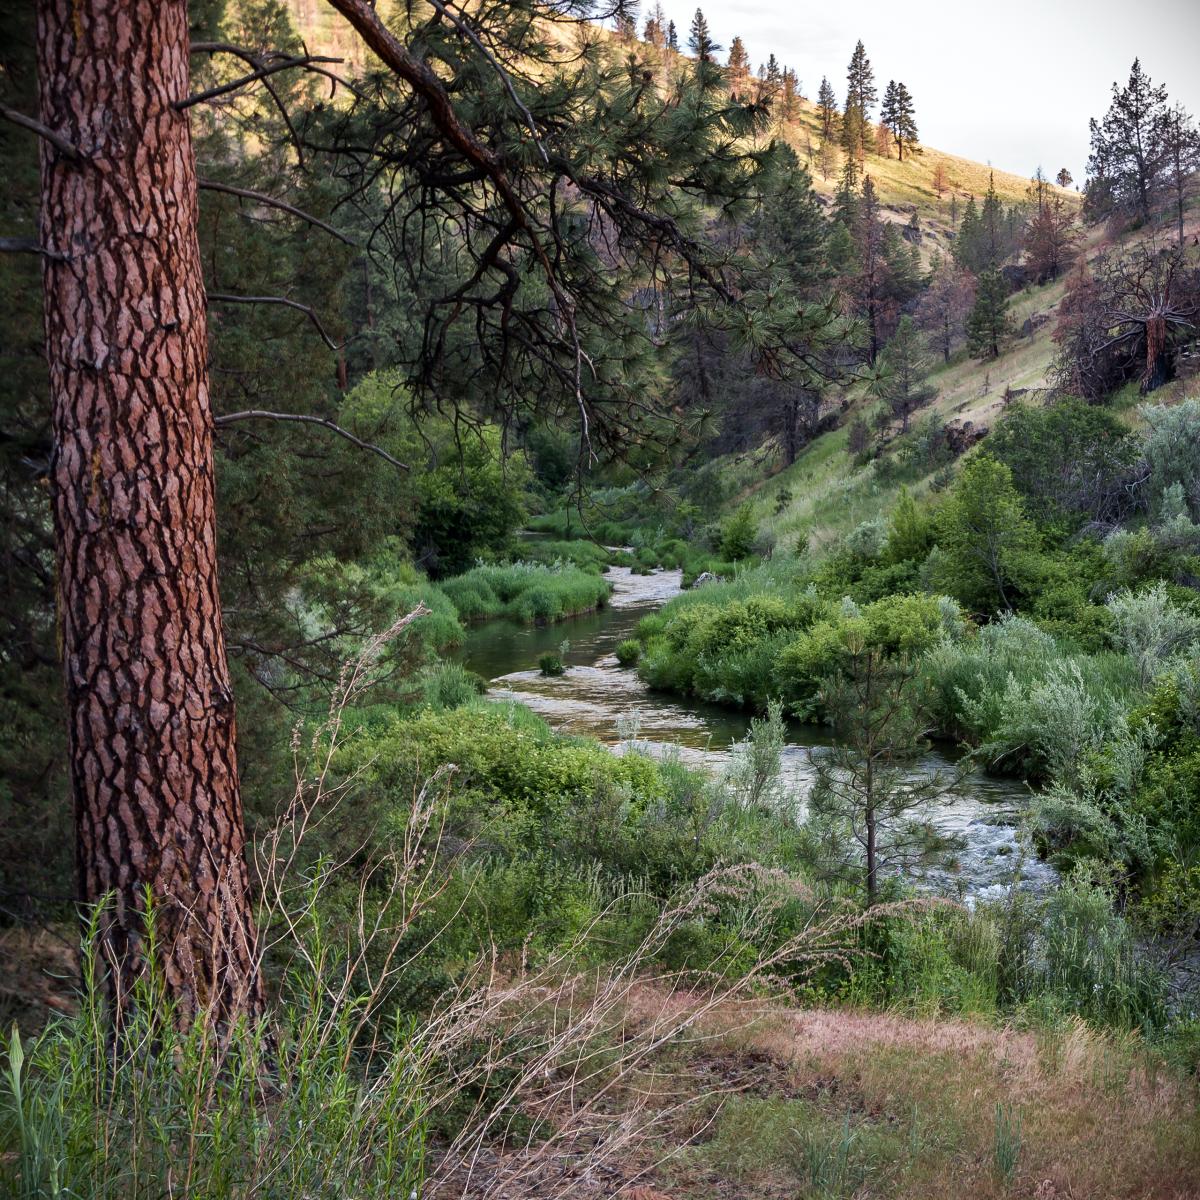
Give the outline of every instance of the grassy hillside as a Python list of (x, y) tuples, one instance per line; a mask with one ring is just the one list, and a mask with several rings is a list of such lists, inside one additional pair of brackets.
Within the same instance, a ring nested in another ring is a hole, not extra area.
[[(796, 463), (737, 496), (739, 502), (749, 499), (760, 524), (788, 549), (803, 535), (819, 547), (890, 509), (903, 485), (918, 496), (928, 492), (936, 477), (936, 470), (920, 478), (890, 476), (874, 462), (855, 467), (847, 452), (847, 428), (855, 412), (868, 413), (879, 403), (860, 385), (846, 394), (850, 407), (841, 427), (817, 438), (801, 454)], [(1010, 311), (1017, 332), (998, 359), (979, 362), (960, 349), (949, 364), (938, 364), (929, 378), (938, 395), (913, 421), (935, 414), (952, 429), (987, 434), (1007, 404), (1023, 395), (1036, 394), (1048, 386), (1056, 348), (1053, 336), (1066, 283), (1064, 279), (1023, 290), (1011, 298)], [(1102, 252), (1131, 247), (1147, 235), (1134, 232), (1114, 242), (1101, 228), (1088, 230), (1080, 251), (1090, 260)], [(1176, 380), (1154, 393), (1157, 402), (1171, 402), (1200, 391), (1194, 378)], [(1200, 204), (1195, 203), (1185, 225), (1188, 240), (1200, 235)], [(1131, 421), (1137, 397), (1134, 389), (1125, 408)]]
[[(968, 197), (982, 198), (993, 176), (996, 190), (1005, 205), (1025, 201), (1029, 179), (923, 145), (918, 155), (906, 157), (903, 162), (869, 153), (864, 168), (876, 185), (886, 219), (906, 223), (915, 211), (925, 234), (922, 247), (925, 252), (948, 247), (953, 231), (952, 202), (956, 196), (959, 214)], [(809, 165), (817, 192), (828, 199), (837, 190), (842, 155), (838, 150), (827, 178), (822, 176), (816, 155), (820, 142), (820, 116), (816, 104), (802, 100), (799, 119), (783, 127), (781, 133)], [(948, 189), (939, 199), (932, 183), (938, 164), (944, 168)], [(1079, 202), (1078, 192), (1054, 188), (1075, 203)]]

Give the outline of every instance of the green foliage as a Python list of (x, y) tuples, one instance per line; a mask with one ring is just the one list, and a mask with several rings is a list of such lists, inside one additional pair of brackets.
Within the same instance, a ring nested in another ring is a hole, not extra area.
[(433, 709), (445, 711), (460, 708), (484, 693), (487, 683), (482, 677), (453, 661), (440, 661), (426, 668), (417, 678), (422, 704)]
[(1131, 657), (1137, 668), (1141, 685), (1147, 688), (1173, 656), (1187, 653), (1200, 643), (1200, 614), (1184, 609), (1172, 601), (1163, 582), (1159, 581), (1155, 586), (1136, 594), (1126, 589), (1109, 597), (1107, 606), (1112, 618), (1112, 639), (1115, 645)]
[(1113, 895), (1081, 875), (1069, 879), (1049, 896), (1043, 915), (1040, 970), (1032, 963), (1024, 984), (1032, 993), (1043, 988), (1062, 1005), (1062, 1010), (1121, 1027), (1154, 1029), (1165, 1023), (1165, 980), (1139, 950), (1132, 928), (1113, 910)]
[(1039, 547), (1039, 532), (1027, 516), (1022, 499), (1014, 487), (1010, 468), (985, 454), (973, 458), (962, 471), (947, 502), (939, 510), (937, 520), (938, 558), (931, 582), (972, 609), (985, 612), (1011, 609), (1030, 572), (1030, 555)]
[[(344, 399), (339, 416), (342, 424), (379, 444), (412, 468), (404, 481), (407, 492), (390, 511), (392, 520), (399, 520), (415, 560), (435, 577), (464, 572), (481, 554), (503, 550), (526, 516), (525, 493), (529, 473), (522, 460), (504, 456), (500, 429), (486, 425), (464, 432), (445, 417), (413, 413), (411, 398), (393, 374), (368, 375)], [(364, 500), (363, 508), (377, 512), (378, 500), (373, 504)]]
[(635, 637), (622, 641), (617, 647), (615, 653), (617, 660), (622, 667), (631, 667), (637, 665), (641, 651), (641, 644)]
[(1002, 902), (978, 905), (971, 911), (939, 909), (874, 922), (865, 937), (872, 954), (858, 961), (842, 983), (842, 994), (851, 1002), (882, 1007), (897, 1007), (923, 1015), (958, 1013), (985, 1015), (1024, 1010), (1044, 1021), (1079, 1015), (1104, 1025), (1160, 1033), (1168, 1028), (1166, 981), (1156, 965), (1139, 949), (1136, 928), (1113, 907), (1113, 893), (1081, 872), (1040, 898), (1015, 894)]
[(1014, 1114), (1011, 1105), (1003, 1105), (997, 1101), (995, 1114), (993, 1153), (994, 1167), (997, 1176), (1006, 1185), (1010, 1182), (1016, 1172), (1019, 1163), (1022, 1145), (1021, 1126), (1021, 1116), (1019, 1111)]
[(936, 397), (936, 390), (928, 384), (929, 361), (924, 351), (921, 337), (912, 318), (906, 315), (902, 317), (896, 332), (884, 351), (881, 361), (882, 373), (873, 390), (887, 405), (892, 415), (901, 421), (903, 432), (907, 433), (912, 413)]
[(862, 607), (850, 602), (825, 608), (825, 615), (783, 649), (777, 666), (778, 693), (788, 701), (793, 712), (802, 717), (818, 716), (826, 710), (820, 694), (825, 681), (843, 669), (858, 652), (877, 650), (888, 656), (914, 656), (930, 649), (948, 637), (944, 608), (936, 596), (890, 596)]
[[(652, 686), (764, 711), (770, 698), (782, 696), (796, 714), (809, 715), (819, 710), (818, 693), (822, 681), (841, 666), (856, 638), (889, 654), (915, 654), (960, 631), (961, 617), (954, 602), (928, 596), (890, 596), (864, 606), (825, 598), (814, 586), (801, 590), (794, 585), (804, 566), (794, 562), (769, 564), (726, 584), (712, 584), (676, 598), (659, 614), (644, 620), (637, 630), (642, 649), (638, 672)], [(886, 534), (880, 529), (872, 544), (882, 545)]]
[(0, 1127), (15, 1137), (15, 1150), (0, 1157), (0, 1189), (17, 1200), (81, 1196), (102, 1200), (149, 1200), (162, 1195), (165, 1180), (178, 1180), (190, 1196), (216, 1200), (252, 1195), (268, 1200), (348, 1194), (381, 1200), (418, 1191), (423, 1185), (427, 1130), (422, 1056), (415, 1031), (404, 1022), (379, 1031), (369, 1047), (356, 1045), (358, 995), (332, 1011), (329, 998), (340, 993), (333, 978), (289, 975), (277, 1010), (277, 1028), (237, 1026), (220, 1048), (203, 1022), (182, 1031), (164, 991), (152, 984), (139, 994), (117, 1046), (108, 1036), (99, 962), (88, 958), (79, 1014), (56, 1021), (26, 1050), (15, 1031), (7, 1047), (7, 1069), (0, 1100)]
[(505, 617), (529, 624), (544, 624), (601, 607), (607, 602), (612, 586), (601, 576), (576, 567), (557, 564), (550, 566), (528, 561), (479, 566), (441, 582), (440, 590), (453, 604), (462, 620), (469, 621)]
[(1050, 406), (1017, 404), (1004, 415), (987, 439), (987, 453), (1008, 468), (1031, 516), (1041, 524), (1058, 523), (1073, 528), (1088, 520), (1102, 520), (1119, 513), (1124, 487), (1137, 455), (1136, 440), (1116, 416), (1104, 408), (1068, 398)]
[(976, 636), (936, 646), (923, 660), (922, 668), (929, 683), (933, 715), (938, 729), (979, 744), (994, 769), (1043, 778), (1059, 770), (1076, 771), (1083, 761), (1077, 756), (1099, 745), (1115, 731), (1136, 692), (1136, 677), (1128, 661), (1117, 654), (1083, 654), (1066, 649), (1026, 617), (1007, 615), (981, 628)]
[(924, 510), (918, 507), (913, 497), (907, 488), (902, 487), (896, 504), (892, 512), (885, 549), (887, 556), (892, 562), (923, 561), (932, 547), (934, 536), (934, 521)]
[(559, 655), (554, 652), (544, 652), (538, 659), (539, 670), (542, 675), (551, 677), (562, 676), (565, 672), (565, 666)]
[(927, 858), (941, 838), (936, 823), (936, 809), (955, 794), (970, 768), (969, 760), (947, 775), (922, 771), (914, 763), (927, 748), (928, 721), (921, 698), (919, 676), (907, 658), (886, 657), (880, 648), (865, 648), (864, 639), (854, 636), (839, 670), (822, 685), (821, 702), (837, 737), (831, 749), (814, 759), (816, 774), (807, 822), (820, 856), (818, 871), (826, 877), (850, 880), (872, 905), (889, 877), (901, 877), (906, 869)]
[(1008, 312), (1008, 289), (1003, 277), (997, 270), (987, 270), (978, 280), (975, 302), (967, 318), (966, 327), (968, 348), (972, 356), (983, 359), (999, 357), (1003, 341), (1012, 331), (1012, 324)]
[[(337, 755), (333, 773), (348, 789), (340, 822), (323, 826), (308, 854), (335, 861), (372, 861), (407, 843), (413, 797), (441, 764), (454, 764), (437, 825), (424, 853), (440, 855), (438, 892), (405, 936), (397, 961), (405, 962), (389, 994), (388, 1008), (417, 1013), (455, 981), (457, 971), (479, 954), (515, 952), (535, 963), (589, 931), (579, 951), (600, 961), (634, 948), (666, 899), (720, 863), (754, 863), (783, 868), (796, 863), (800, 836), (793, 822), (764, 802), (747, 805), (742, 791), (684, 766), (672, 757), (658, 763), (634, 751), (616, 756), (594, 742), (557, 737), (527, 710), (478, 702), (457, 710), (449, 722), (442, 713), (424, 708), (403, 719), (388, 714), (359, 725)], [(755, 951), (747, 942), (739, 950), (739, 908), (732, 906), (681, 930), (663, 950), (668, 962), (704, 969), (720, 959), (725, 970)], [(321, 909), (332, 923), (355, 920), (358, 882), (351, 877), (324, 895)], [(789, 899), (788, 921), (757, 933), (764, 947), (799, 929), (812, 909)], [(396, 897), (383, 895), (379, 917), (386, 924)]]
[(574, 476), (578, 460), (579, 448), (578, 441), (568, 431), (543, 424), (537, 424), (526, 433), (524, 441), (536, 481), (547, 494), (556, 495), (564, 492)]
[(754, 552), (758, 529), (752, 507), (748, 504), (742, 504), (722, 526), (719, 550), (722, 557), (734, 561), (749, 558)]
[(1148, 427), (1142, 446), (1143, 455), (1150, 469), (1149, 496), (1152, 509), (1158, 512), (1171, 485), (1180, 486), (1188, 514), (1193, 520), (1200, 521), (1200, 398), (1193, 398), (1174, 405), (1145, 405), (1138, 411)]

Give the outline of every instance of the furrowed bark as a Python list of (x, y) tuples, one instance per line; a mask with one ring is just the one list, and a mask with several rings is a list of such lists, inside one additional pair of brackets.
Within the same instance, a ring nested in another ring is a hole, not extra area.
[(156, 911), (155, 970), (186, 1020), (205, 1013), (222, 1024), (262, 1012), (235, 750), (235, 723), (218, 594), (211, 415), (208, 389), (206, 310), (198, 245), (196, 176), (187, 117), (172, 106), (189, 95), (187, 0), (37, 0), (41, 120), (79, 149), (74, 160), (46, 142), (42, 148), (41, 244), (54, 253), (44, 256), (45, 326), (53, 411), (52, 503), (57, 542), (60, 620), (81, 900), (92, 904), (111, 896), (101, 921), (101, 947), (114, 1014), (118, 1021), (149, 961), (144, 919), (147, 893)]

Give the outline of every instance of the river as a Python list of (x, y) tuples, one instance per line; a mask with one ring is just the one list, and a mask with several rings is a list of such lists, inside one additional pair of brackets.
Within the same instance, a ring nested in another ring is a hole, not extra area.
[[(718, 772), (728, 760), (731, 747), (748, 734), (749, 714), (649, 690), (632, 669), (621, 669), (614, 655), (617, 644), (631, 636), (640, 619), (680, 592), (681, 572), (664, 570), (641, 576), (624, 567), (612, 567), (606, 575), (614, 588), (608, 607), (552, 626), (528, 627), (501, 620), (472, 628), (461, 650), (461, 661), (488, 680), (490, 698), (518, 702), (541, 714), (556, 730), (592, 736), (621, 753), (631, 748), (657, 755), (672, 749), (685, 761)], [(939, 806), (937, 824), (962, 842), (952, 866), (924, 870), (917, 881), (927, 888), (971, 900), (997, 898), (1015, 882), (1021, 887), (1040, 891), (1055, 881), (1054, 869), (1021, 848), (1016, 826), (1028, 796), (1023, 784), (975, 773), (950, 805)], [(831, 742), (827, 728), (792, 722), (781, 761), (783, 782), (801, 809), (813, 779), (812, 755)], [(535, 666), (541, 653), (558, 650), (563, 641), (569, 642), (563, 676), (544, 677)], [(934, 748), (918, 766), (931, 771), (951, 764), (948, 754)]]

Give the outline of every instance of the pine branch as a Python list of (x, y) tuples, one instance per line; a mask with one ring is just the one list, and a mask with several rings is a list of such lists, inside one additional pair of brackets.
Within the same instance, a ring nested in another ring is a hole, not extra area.
[(520, 112), (532, 136), (544, 163), (548, 165), (550, 161), (548, 153), (540, 138), (535, 121), (530, 111), (519, 97), (508, 73), (496, 58), (485, 46), (474, 30), (461, 18), (449, 10), (442, 0), (428, 0), (432, 7), (454, 25), (456, 29), (474, 45), (497, 74), (514, 104)]
[(4, 105), (0, 105), (0, 117), (34, 133), (51, 144), (63, 155), (75, 161), (82, 162), (86, 156), (72, 143), (63, 136), (37, 120)]
[(13, 253), (30, 253), (40, 255), (55, 261), (68, 261), (70, 256), (43, 246), (33, 239), (14, 237), (0, 237), (0, 252)]
[(212, 292), (208, 292), (207, 300), (228, 303), (276, 305), (288, 307), (304, 313), (312, 323), (330, 350), (336, 351), (340, 348), (328, 335), (315, 312), (311, 307), (285, 297), (273, 296), (251, 296)]
[(197, 185), (203, 190), (214, 191), (252, 200), (288, 213), (301, 219), (314, 226), (323, 230), (349, 246), (356, 247), (356, 243), (347, 235), (318, 218), (286, 202), (265, 193), (212, 180), (200, 178)]
[[(262, 64), (262, 58), (253, 51), (235, 44), (218, 42), (193, 42), (190, 47), (191, 53), (205, 53), (210, 54), (225, 53), (239, 58), (256, 68)], [(341, 59), (323, 59), (311, 58), (303, 68), (310, 73), (320, 75), (345, 88), (360, 99), (367, 99), (366, 95), (349, 80), (319, 64), (326, 61), (343, 62)]]
[(325, 62), (340, 63), (343, 59), (324, 56), (303, 56), (283, 59), (273, 63), (260, 65), (253, 71), (226, 84), (217, 85), (204, 91), (174, 102), (172, 107), (178, 111), (183, 111), (197, 104), (209, 101), (237, 90), (250, 83), (261, 80), (281, 71)]
[(325, 428), (361, 448), (377, 455), (400, 470), (409, 471), (409, 466), (398, 460), (380, 446), (362, 439), (330, 420), (312, 415), (274, 412), (265, 410), (248, 410), (214, 417), (214, 426), (224, 427), (238, 422), (252, 420), (264, 420), (312, 424)]

